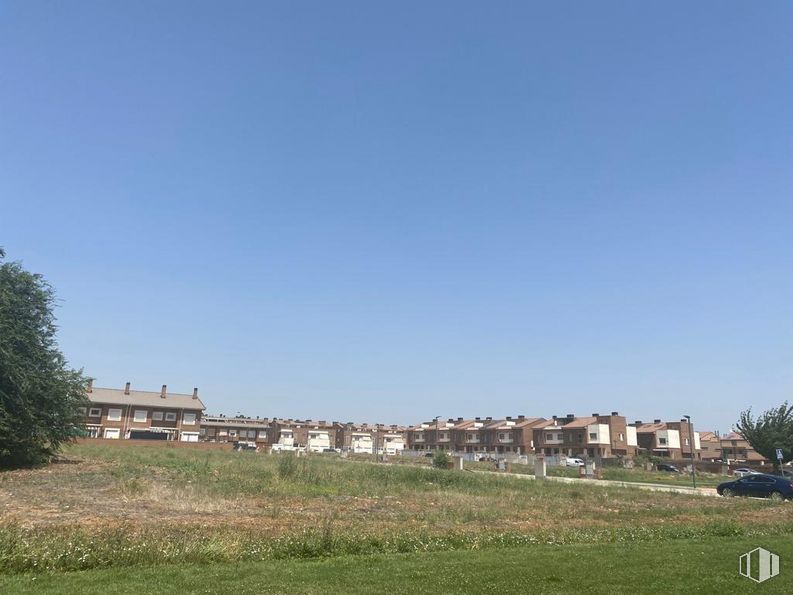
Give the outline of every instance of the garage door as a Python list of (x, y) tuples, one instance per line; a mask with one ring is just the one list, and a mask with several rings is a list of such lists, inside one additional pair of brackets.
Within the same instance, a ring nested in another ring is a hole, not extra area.
[(120, 437), (120, 430), (118, 429), (105, 429), (104, 434), (104, 438), (107, 439), (119, 439)]
[(180, 438), (181, 441), (190, 442), (198, 442), (199, 433), (195, 432), (182, 432)]

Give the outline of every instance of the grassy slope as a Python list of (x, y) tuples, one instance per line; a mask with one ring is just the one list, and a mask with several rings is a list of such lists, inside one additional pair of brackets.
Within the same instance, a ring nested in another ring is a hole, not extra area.
[(310, 558), (391, 552), (469, 550), (485, 546), (503, 552), (532, 543), (588, 544), (621, 541), (659, 543), (675, 539), (793, 535), (793, 505), (783, 503), (650, 492), (634, 489), (526, 481), (519, 478), (398, 465), (390, 466), (351, 462), (320, 456), (298, 459), (292, 457), (147, 446), (95, 444), (68, 449), (67, 456), (73, 462), (31, 471), (0, 473), (0, 573), (53, 569), (68, 570), (160, 564), (252, 562), (282, 558)]
[[(792, 573), (784, 563), (793, 559), (793, 540), (786, 536), (757, 539), (712, 538), (708, 539), (636, 544), (629, 549), (619, 544), (589, 545), (539, 546), (502, 550), (400, 554), (365, 557), (356, 556), (309, 561), (288, 560), (242, 564), (174, 565), (163, 567), (94, 570), (62, 574), (26, 574), (0, 578), (0, 593), (131, 593), (204, 593), (227, 592), (235, 595), (277, 593), (325, 594), (340, 593), (430, 593), (436, 595), (462, 593), (676, 593), (743, 592), (756, 589), (766, 593), (789, 593)], [(737, 573), (738, 555), (758, 546), (764, 546), (782, 557), (781, 575), (758, 587)]]

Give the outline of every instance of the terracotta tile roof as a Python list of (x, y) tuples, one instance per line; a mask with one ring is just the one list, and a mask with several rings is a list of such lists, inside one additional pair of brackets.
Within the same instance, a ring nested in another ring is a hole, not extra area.
[(572, 421), (561, 426), (562, 428), (567, 429), (579, 429), (586, 428), (590, 425), (597, 423), (597, 417), (584, 417), (582, 418), (576, 418)]
[(666, 430), (668, 425), (664, 422), (659, 423), (648, 423), (642, 424), (637, 427), (637, 433), (653, 433), (657, 431)]

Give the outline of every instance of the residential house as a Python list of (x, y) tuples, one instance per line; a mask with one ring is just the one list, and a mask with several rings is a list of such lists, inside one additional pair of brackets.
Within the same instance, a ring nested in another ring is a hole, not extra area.
[(467, 420), (460, 418), (453, 425), (450, 429), (450, 440), (454, 451), (462, 453), (474, 453), (479, 452), (484, 453), (488, 452), (489, 445), (487, 441), (488, 434), (485, 428), (493, 422), (493, 417), (477, 417), (472, 420)]
[(717, 432), (704, 431), (706, 432), (699, 432), (699, 439), (701, 452), (700, 455), (701, 460), (706, 461), (715, 461), (722, 460), (721, 438)]
[(721, 437), (720, 443), (723, 460), (729, 463), (742, 463), (758, 465), (772, 464), (765, 457), (753, 449), (749, 443), (739, 432), (732, 431)]
[(505, 419), (492, 421), (486, 424), (482, 433), (483, 440), (488, 452), (495, 455), (512, 453), (517, 454), (534, 453), (533, 430), (535, 426), (544, 425), (546, 421), (542, 418), (526, 418), (523, 414), (516, 417), (506, 417)]
[[(407, 445), (410, 450), (454, 450), (454, 445), (452, 440), (453, 432), (457, 422), (451, 418), (445, 421), (436, 418), (435, 420), (427, 422), (423, 422), (412, 427), (407, 430)], [(461, 417), (458, 421), (462, 421)]]
[(635, 422), (636, 432), (640, 450), (658, 456), (668, 457), (673, 459), (688, 458), (700, 459), (701, 454), (700, 434), (694, 431), (693, 424), (689, 424), (688, 420), (669, 422), (662, 422), (659, 418), (650, 423)]
[(209, 442), (232, 443), (245, 443), (266, 449), (271, 446), (270, 439), (273, 435), (271, 424), (269, 418), (255, 419), (240, 416), (234, 417), (227, 417), (223, 415), (217, 416), (203, 416), (200, 423), (200, 440)]
[(394, 455), (399, 454), (406, 448), (406, 429), (397, 425), (382, 425), (382, 434), (378, 434), (379, 440), (379, 444), (378, 448), (387, 455)]
[(610, 458), (620, 456), (635, 456), (637, 449), (637, 437), (635, 431), (629, 428), (625, 418), (615, 411), (608, 415), (593, 414), (587, 417), (575, 417), (572, 413), (565, 416), (554, 416), (551, 421), (534, 427), (534, 447), (536, 452), (551, 455)]
[(336, 449), (337, 433), (341, 431), (342, 427), (338, 422), (316, 421), (312, 420), (274, 419), (272, 424), (274, 440), (272, 450), (284, 450), (305, 449), (310, 452), (322, 452), (328, 449)]
[(198, 397), (198, 388), (194, 389), (192, 395), (186, 394), (168, 393), (166, 385), (162, 385), (161, 392), (133, 390), (130, 382), (126, 383), (124, 389), (94, 387), (91, 380), (87, 387), (87, 395), (90, 405), (83, 408), (84, 424), (88, 437), (94, 438), (115, 439), (176, 440), (186, 442), (197, 442), (199, 438), (199, 431), (204, 405)]
[(366, 424), (356, 424), (352, 421), (345, 424), (341, 424), (339, 430), (336, 435), (336, 448), (340, 448), (342, 451), (357, 454), (373, 454), (375, 447), (375, 428)]

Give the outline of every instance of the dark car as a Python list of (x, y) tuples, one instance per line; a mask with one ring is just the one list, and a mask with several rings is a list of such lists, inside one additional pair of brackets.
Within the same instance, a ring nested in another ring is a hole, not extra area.
[(788, 478), (764, 474), (752, 474), (733, 481), (723, 483), (717, 486), (717, 493), (727, 497), (738, 496), (766, 497), (778, 500), (793, 499), (793, 482)]
[(657, 469), (658, 471), (674, 473), (681, 473), (681, 472), (678, 468), (673, 465), (661, 463), (657, 465)]

